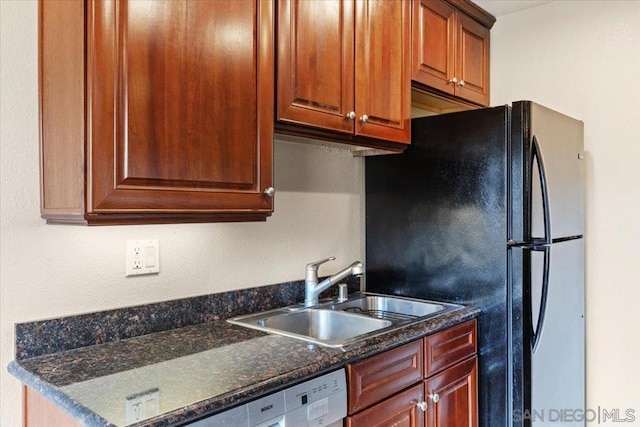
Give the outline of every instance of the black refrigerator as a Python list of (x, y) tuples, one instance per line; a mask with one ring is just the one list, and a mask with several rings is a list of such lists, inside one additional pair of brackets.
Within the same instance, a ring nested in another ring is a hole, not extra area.
[(585, 409), (584, 308), (584, 254), (583, 123), (530, 101), (518, 101), (511, 105), (412, 119), (412, 145), (402, 154), (366, 158), (366, 291), (473, 305), (482, 309), (478, 321), (478, 377), (479, 423), (480, 427), (584, 425), (571, 420), (565, 423), (562, 410), (579, 411)]

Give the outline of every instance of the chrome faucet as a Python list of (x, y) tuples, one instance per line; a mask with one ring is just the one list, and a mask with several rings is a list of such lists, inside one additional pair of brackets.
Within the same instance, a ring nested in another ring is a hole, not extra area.
[(306, 266), (305, 287), (305, 306), (308, 307), (318, 304), (318, 298), (319, 294), (331, 286), (351, 275), (360, 276), (364, 274), (364, 266), (362, 262), (356, 261), (344, 269), (319, 283), (318, 282), (318, 267), (324, 263), (335, 259), (335, 257), (330, 257), (325, 259), (307, 264)]

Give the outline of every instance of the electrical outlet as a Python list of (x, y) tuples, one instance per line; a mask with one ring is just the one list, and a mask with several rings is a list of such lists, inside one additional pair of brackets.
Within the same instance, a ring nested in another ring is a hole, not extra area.
[(142, 420), (160, 414), (160, 397), (159, 388), (153, 388), (148, 390), (130, 395), (126, 397), (125, 406), (126, 422), (129, 423)]
[(159, 240), (155, 239), (156, 240), (126, 240), (126, 276), (144, 275), (147, 274), (159, 273)]

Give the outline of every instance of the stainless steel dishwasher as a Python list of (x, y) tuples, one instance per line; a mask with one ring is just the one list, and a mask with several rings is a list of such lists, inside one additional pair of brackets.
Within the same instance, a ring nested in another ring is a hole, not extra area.
[(346, 380), (344, 368), (312, 379), (229, 410), (199, 420), (187, 426), (192, 427), (310, 427), (314, 426), (329, 427), (343, 426), (343, 420), (346, 415), (347, 403)]

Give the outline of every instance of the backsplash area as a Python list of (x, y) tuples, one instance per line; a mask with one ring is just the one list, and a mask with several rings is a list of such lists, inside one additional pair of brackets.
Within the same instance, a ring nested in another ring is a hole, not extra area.
[[(225, 319), (233, 316), (272, 309), (302, 302), (304, 298), (304, 281), (300, 280), (258, 287), (181, 299), (60, 318), (16, 324), (16, 359), (20, 360), (89, 346), (96, 345), (168, 330)], [(358, 291), (360, 284), (359, 278), (351, 277), (343, 281), (349, 285), (350, 292)], [(336, 290), (331, 288), (323, 296), (331, 295)]]

